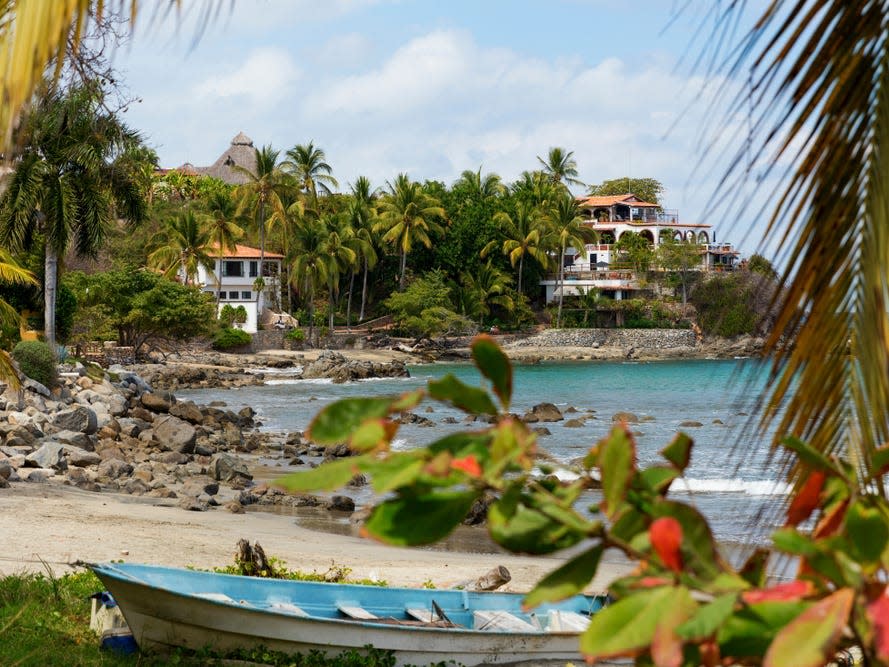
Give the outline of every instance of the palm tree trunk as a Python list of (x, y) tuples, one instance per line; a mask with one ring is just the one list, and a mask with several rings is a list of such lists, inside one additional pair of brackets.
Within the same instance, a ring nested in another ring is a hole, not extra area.
[(557, 328), (560, 328), (563, 301), (564, 287), (564, 263), (565, 247), (563, 246), (560, 253), (559, 282), (558, 280), (559, 288), (559, 296), (557, 316)]
[(216, 268), (216, 307), (215, 314), (217, 318), (219, 315), (219, 309), (221, 289), (221, 278), (223, 259), (223, 252), (221, 244), (220, 247), (220, 251), (218, 260), (218, 264)]
[(352, 297), (354, 282), (355, 274), (354, 270), (351, 274), (348, 291), (347, 305), (347, 309), (346, 318), (347, 328), (351, 329), (351, 313)]
[(517, 290), (519, 295), (522, 296), (522, 283), (523, 267), (524, 253), (520, 257), (518, 272)]
[(45, 340), (55, 358), (57, 356), (56, 343), (56, 330), (55, 311), (57, 286), (58, 254), (51, 244), (47, 242), (45, 252), (45, 258), (44, 299), (45, 303), (44, 318), (44, 327)]
[(406, 258), (406, 250), (402, 247), (401, 259), (400, 266), (399, 291), (403, 291), (405, 284)]
[(328, 311), (328, 328), (329, 332), (332, 332), (334, 327), (334, 319), (335, 301), (334, 284), (332, 276), (329, 280), (329, 288)]
[(259, 322), (261, 318), (262, 301), (264, 286), (263, 271), (265, 247), (265, 231), (264, 208), (265, 201), (264, 194), (260, 194), (259, 222), (260, 244), (260, 255), (257, 281), (259, 285), (259, 289), (257, 289), (256, 302), (256, 307), (257, 329), (259, 329)]
[(365, 257), (364, 266), (363, 281), (362, 290), (361, 305), (359, 317), (358, 321), (359, 323), (364, 320), (365, 314), (365, 310), (367, 287), (368, 265), (367, 259)]
[(306, 278), (306, 293), (308, 298), (307, 309), (309, 324), (309, 341), (314, 347), (314, 307), (313, 288), (311, 291), (308, 275)]

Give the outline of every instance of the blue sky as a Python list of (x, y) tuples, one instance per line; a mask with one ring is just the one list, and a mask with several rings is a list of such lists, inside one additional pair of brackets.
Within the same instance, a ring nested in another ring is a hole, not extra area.
[[(589, 184), (626, 175), (657, 178), (666, 185), (665, 207), (677, 208), (685, 221), (715, 223), (719, 240), (735, 240), (746, 253), (756, 250), (757, 235), (744, 239), (746, 224), (732, 227), (719, 210), (708, 214), (707, 204), (724, 169), (721, 149), (736, 145), (744, 120), (727, 117), (715, 91), (735, 92), (735, 83), (707, 79), (691, 65), (707, 39), (698, 34), (713, 0), (327, 0), (239, 0), (209, 25), (196, 45), (190, 21), (158, 20), (143, 10), (133, 42), (114, 59), (132, 93), (141, 99), (126, 116), (157, 150), (163, 167), (212, 164), (238, 132), (243, 131), (257, 144), (284, 149), (312, 140), (324, 149), (343, 190), (361, 174), (381, 186), (401, 171), (418, 180), (437, 179), (451, 184), (464, 169), (494, 171), (508, 181), (537, 166), (536, 157), (556, 145), (574, 151), (581, 179)], [(705, 158), (701, 146), (716, 144)]]

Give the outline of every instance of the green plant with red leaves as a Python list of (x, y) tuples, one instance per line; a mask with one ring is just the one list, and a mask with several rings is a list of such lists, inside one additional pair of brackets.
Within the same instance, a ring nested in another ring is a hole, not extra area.
[[(889, 446), (879, 450), (866, 473), (837, 458), (828, 458), (795, 438), (783, 442), (809, 474), (788, 505), (786, 526), (774, 533), (772, 550), (758, 549), (739, 570), (734, 569), (720, 555), (706, 520), (694, 507), (668, 498), (670, 486), (689, 466), (692, 439), (681, 433), (661, 452), (665, 463), (639, 470), (633, 437), (624, 426), (617, 426), (584, 456), (574, 482), (535, 474), (535, 435), (509, 411), (512, 393), (511, 363), (490, 337), (480, 335), (472, 345), (472, 357), (494, 393), (468, 385), (450, 375), (396, 398), (350, 398), (328, 405), (313, 420), (308, 435), (320, 445), (347, 442), (356, 454), (280, 480), (281, 485), (300, 491), (340, 488), (360, 472), (369, 475), (375, 491), (386, 496), (367, 517), (364, 534), (395, 545), (423, 545), (442, 539), (460, 523), (477, 500), (493, 496), (487, 517), (491, 538), (511, 552), (545, 554), (582, 544), (589, 545), (541, 580), (524, 600), (527, 607), (562, 599), (583, 590), (595, 574), (604, 551), (615, 548), (639, 564), (633, 573), (610, 584), (614, 603), (597, 613), (580, 639), (581, 651), (592, 660), (621, 656), (634, 657), (637, 664), (663, 666), (743, 664), (802, 667), (825, 664), (841, 649), (859, 646), (866, 665), (889, 665), (889, 593), (886, 582), (889, 565), (889, 509), (879, 479), (889, 467)], [(427, 396), (490, 421), (485, 429), (450, 434), (418, 450), (392, 452), (390, 445), (399, 427), (396, 416), (417, 406)], [(767, 585), (767, 561), (778, 553), (799, 559), (797, 579), (776, 585)], [(601, 500), (590, 508), (581, 507), (583, 491), (601, 486)], [(807, 533), (798, 527), (815, 514), (815, 528)]]

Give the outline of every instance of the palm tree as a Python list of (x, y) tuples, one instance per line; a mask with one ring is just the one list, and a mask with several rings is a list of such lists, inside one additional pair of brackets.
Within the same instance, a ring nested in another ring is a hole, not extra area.
[(136, 224), (145, 217), (146, 203), (133, 170), (134, 162), (128, 150), (139, 144), (139, 136), (102, 107), (102, 94), (99, 86), (86, 85), (72, 88), (63, 95), (57, 91), (49, 91), (39, 101), (20, 128), (22, 151), (14, 159), (14, 169), (0, 203), (0, 241), (13, 250), (33, 248), (42, 240), (45, 256), (44, 296), (46, 342), (55, 350), (55, 312), (59, 257), (64, 255), (72, 245), (77, 254), (90, 257), (98, 251), (110, 226), (119, 217)]
[(502, 195), (506, 189), (502, 183), (500, 176), (494, 173), (489, 173), (483, 176), (480, 167), (477, 171), (467, 170), (463, 171), (460, 177), (455, 183), (453, 189), (463, 186), (473, 198), (484, 200)]
[(212, 246), (217, 250), (216, 279), (216, 305), (218, 310), (221, 286), (220, 279), (223, 258), (226, 252), (234, 253), (237, 249), (237, 242), (243, 235), (243, 231), (234, 220), (237, 215), (237, 208), (232, 198), (228, 192), (218, 191), (211, 194), (207, 202), (207, 208), (209, 215), (207, 225), (209, 232), (209, 240)]
[(397, 247), (400, 254), (399, 290), (404, 290), (406, 275), (406, 259), (414, 243), (419, 242), (429, 249), (433, 243), (430, 234), (439, 235), (443, 233), (443, 228), (436, 220), (445, 218), (446, 214), (437, 199), (426, 193), (420, 184), (412, 181), (407, 175), (402, 173), (397, 176), (394, 182), (387, 182), (387, 191), (380, 200), (380, 221), (376, 228), (385, 231), (381, 240)]
[(524, 171), (516, 182), (512, 184), (511, 189), (514, 196), (531, 207), (542, 210), (547, 208), (558, 192), (556, 185), (544, 171)]
[(338, 295), (340, 278), (343, 272), (350, 269), (356, 262), (357, 254), (351, 246), (352, 231), (347, 222), (337, 215), (329, 215), (321, 219), (327, 233), (321, 244), (321, 250), (324, 254), (328, 263), (327, 275), (329, 300), (328, 314), (329, 318), (329, 328), (332, 332), (334, 325), (334, 315), (336, 308), (336, 299)]
[(199, 268), (204, 267), (210, 276), (219, 283), (213, 270), (215, 262), (210, 253), (213, 243), (211, 238), (212, 232), (210, 226), (198, 218), (193, 211), (187, 210), (167, 220), (164, 229), (159, 232), (153, 244), (154, 250), (148, 254), (148, 266), (159, 270), (169, 279), (181, 277), (186, 285), (196, 282)]
[(307, 217), (302, 224), (294, 227), (291, 250), (286, 259), (290, 265), (290, 277), (293, 287), (306, 303), (309, 325), (309, 340), (312, 341), (314, 328), (314, 307), (315, 291), (318, 285), (327, 282), (329, 266), (329, 261), (324, 244), (327, 237), (327, 231), (324, 224), (315, 217)]
[(544, 171), (553, 183), (566, 185), (578, 185), (582, 186), (585, 184), (577, 178), (578, 174), (576, 162), (573, 157), (573, 151), (567, 151), (563, 148), (559, 147), (551, 147), (545, 160), (539, 156), (537, 158), (541, 164)]
[[(21, 267), (8, 251), (0, 246), (0, 283), (7, 284), (38, 285), (38, 281), (31, 272)], [(18, 389), (20, 385), (19, 376), (9, 353), (5, 350), (0, 350), (0, 380), (8, 384), (14, 389)], [(9, 303), (0, 298), (0, 324), (10, 327), (18, 327), (23, 318)]]
[[(511, 265), (515, 268), (517, 264), (517, 293), (522, 294), (523, 265), (526, 255), (546, 267), (550, 259), (541, 243), (546, 231), (545, 220), (537, 210), (525, 202), (519, 200), (513, 216), (503, 211), (496, 213), (494, 219), (505, 238), (502, 242), (502, 253), (509, 257)], [(480, 252), (483, 259), (500, 244), (500, 240), (492, 240)]]
[(376, 193), (367, 177), (359, 176), (351, 187), (352, 200), (348, 210), (349, 219), (357, 240), (355, 250), (363, 266), (363, 271), (361, 303), (358, 321), (364, 321), (367, 291), (367, 281), (369, 270), (374, 268), (378, 260), (377, 246), (378, 236), (374, 230), (377, 219), (377, 212), (375, 202)]
[(308, 196), (313, 207), (317, 208), (319, 190), (322, 194), (331, 195), (331, 187), (339, 187), (338, 181), (332, 176), (332, 168), (326, 161), (326, 156), (323, 150), (315, 147), (312, 141), (305, 145), (296, 145), (286, 153), (287, 159), (282, 167), (293, 176), (302, 192)]
[(596, 241), (596, 232), (591, 228), (583, 225), (583, 219), (576, 199), (566, 189), (561, 196), (557, 198), (547, 212), (547, 217), (550, 224), (550, 230), (546, 238), (550, 245), (559, 251), (559, 267), (558, 290), (559, 294), (556, 326), (560, 327), (564, 290), (564, 263), (566, 251), (569, 247), (573, 247), (582, 258), (586, 257), (586, 244)]
[(260, 248), (259, 275), (254, 284), (257, 293), (256, 297), (258, 308), (261, 312), (265, 285), (264, 278), (265, 266), (264, 262), (266, 235), (270, 215), (279, 213), (283, 209), (282, 196), (290, 186), (290, 181), (278, 161), (280, 151), (273, 149), (269, 144), (259, 149), (255, 149), (255, 172), (235, 164), (234, 169), (245, 176), (249, 180), (237, 188), (236, 193), (240, 200), (237, 213), (239, 216), (249, 211), (253, 217), (254, 223), (259, 232)]
[(509, 293), (512, 280), (504, 271), (492, 265), (490, 258), (486, 263), (472, 270), (461, 273), (461, 281), (462, 285), (457, 295), (461, 302), (463, 314), (468, 317), (478, 318), (479, 327), (484, 327), (484, 318), (491, 313), (491, 306), (498, 306), (509, 312), (514, 311), (515, 303)]

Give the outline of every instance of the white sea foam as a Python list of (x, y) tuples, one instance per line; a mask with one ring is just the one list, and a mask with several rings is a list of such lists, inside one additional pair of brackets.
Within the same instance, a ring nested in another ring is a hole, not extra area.
[(392, 450), (405, 450), (410, 449), (409, 444), (407, 440), (402, 438), (395, 438), (391, 443)]
[(332, 379), (328, 378), (301, 379), (297, 378), (283, 378), (281, 379), (274, 379), (266, 380), (265, 384), (268, 385), (315, 384), (321, 384), (325, 385), (334, 383)]
[(711, 479), (677, 479), (672, 488), (677, 491), (688, 491), (694, 493), (735, 493), (753, 496), (764, 496), (787, 495), (792, 491), (791, 487), (785, 483), (771, 480), (746, 480), (734, 478), (728, 479), (721, 478)]

